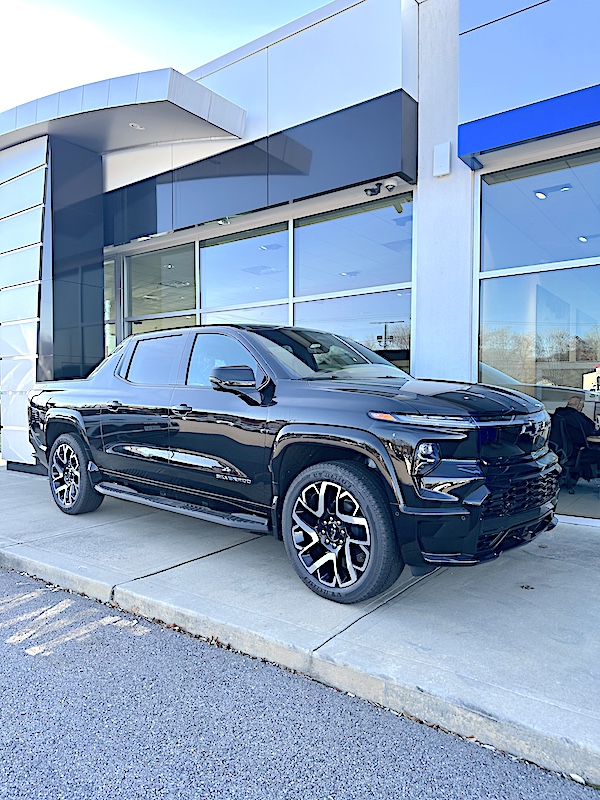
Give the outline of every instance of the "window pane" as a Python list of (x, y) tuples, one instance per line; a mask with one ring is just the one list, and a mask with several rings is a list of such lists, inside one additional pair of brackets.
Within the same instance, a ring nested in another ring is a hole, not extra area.
[(320, 294), (410, 281), (412, 266), (412, 203), (410, 197), (399, 198), (393, 203), (366, 210), (362, 209), (311, 218), (298, 222), (295, 232), (295, 296)]
[(223, 307), (256, 301), (261, 302), (288, 297), (288, 229), (280, 228), (259, 234), (242, 238), (211, 241), (203, 244), (200, 257), (201, 295), (202, 307)]
[(349, 337), (363, 344), (404, 369), (408, 369), (410, 344), (410, 290), (398, 291), (298, 303), (295, 306), (295, 325), (328, 331)]
[(196, 317), (194, 313), (193, 315), (188, 315), (173, 317), (158, 318), (147, 320), (136, 320), (128, 322), (129, 333), (134, 334), (163, 330), (191, 327), (196, 325)]
[[(600, 267), (593, 266), (482, 280), (481, 292), (480, 368), (482, 380), (498, 384), (519, 384), (548, 404), (551, 410), (562, 403), (563, 395), (544, 387), (566, 387), (580, 391), (595, 386), (595, 365), (600, 362)], [(541, 387), (534, 392), (532, 386)]]
[(116, 338), (115, 323), (108, 323), (104, 325), (105, 337), (105, 356), (107, 356), (115, 350), (116, 344)]
[(595, 151), (485, 176), (482, 183), (482, 213), (481, 252), (482, 270), (491, 270), (600, 256), (600, 153)]
[(288, 304), (267, 306), (244, 309), (206, 313), (202, 314), (202, 325), (217, 324), (236, 324), (259, 323), (285, 325), (288, 323)]
[(215, 367), (226, 366), (250, 366), (257, 375), (256, 361), (244, 346), (236, 340), (228, 336), (220, 334), (202, 333), (197, 336), (190, 361), (186, 383), (190, 385), (207, 387), (211, 386), (209, 378), (211, 372)]
[(106, 321), (115, 319), (116, 314), (115, 309), (115, 261), (108, 261), (104, 262), (104, 318)]
[(196, 307), (195, 289), (194, 244), (187, 244), (176, 247), (130, 257), (128, 260), (129, 316), (141, 316), (192, 309)]
[[(598, 421), (600, 413), (600, 319), (600, 265), (489, 279), (481, 281), (480, 378), (484, 382), (516, 389), (535, 396), (544, 403), (551, 414), (568, 403), (572, 397), (584, 399), (583, 413), (592, 421)], [(597, 467), (588, 460), (594, 455), (585, 450), (582, 469), (576, 476), (572, 495), (564, 486), (559, 495), (558, 512), (577, 516), (600, 517), (600, 502), (598, 498), (598, 478), (593, 474)], [(577, 414), (569, 409), (568, 414)]]
[(168, 385), (178, 366), (184, 339), (181, 335), (141, 340), (136, 346), (132, 361), (128, 370), (127, 379), (134, 383), (154, 385)]

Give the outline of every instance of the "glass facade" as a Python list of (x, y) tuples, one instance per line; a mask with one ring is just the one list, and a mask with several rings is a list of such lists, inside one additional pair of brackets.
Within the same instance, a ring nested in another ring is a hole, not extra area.
[(246, 233), (239, 237), (211, 240), (202, 244), (200, 255), (201, 269), (201, 304), (207, 308), (224, 308), (246, 303), (285, 299), (288, 292), (288, 226), (279, 226), (273, 229), (262, 230), (253, 235)]
[(600, 151), (593, 151), (541, 163), (483, 176), (482, 195), (481, 267), (485, 271), (600, 257)]
[(339, 292), (410, 281), (412, 266), (412, 205), (411, 196), (396, 198), (393, 203), (367, 210), (359, 208), (353, 214), (342, 211), (301, 220), (296, 223), (295, 240), (295, 296), (303, 296), (334, 292)]
[[(119, 292), (114, 289), (122, 282), (126, 289), (123, 335), (197, 325), (258, 323), (282, 325), (297, 324), (342, 333), (367, 345), (404, 368), (409, 366), (410, 336), (410, 291), (412, 252), (412, 196), (400, 195), (393, 198), (368, 202), (331, 213), (317, 215), (208, 240), (198, 240), (149, 252), (112, 256), (105, 261), (105, 325), (111, 348), (119, 337)], [(123, 279), (119, 278), (119, 264), (123, 270)]]
[[(553, 417), (556, 410), (582, 402), (584, 416), (600, 426), (600, 151), (594, 151), (483, 176), (482, 186), (479, 380), (523, 391), (542, 400)], [(576, 472), (574, 484), (561, 489), (558, 512), (577, 516), (600, 517), (600, 477), (593, 462)], [(589, 439), (586, 446), (592, 451), (600, 445)], [(485, 275), (495, 269), (493, 276)]]
[(183, 246), (133, 256), (128, 260), (127, 279), (127, 309), (129, 318), (194, 309), (196, 304), (195, 287), (194, 244), (188, 244)]

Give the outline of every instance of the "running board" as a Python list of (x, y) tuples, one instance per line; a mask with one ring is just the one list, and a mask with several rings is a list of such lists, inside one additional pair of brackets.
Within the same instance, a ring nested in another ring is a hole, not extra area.
[(133, 489), (109, 482), (100, 482), (94, 486), (95, 490), (103, 495), (134, 502), (160, 510), (166, 510), (231, 527), (244, 529), (257, 533), (268, 534), (268, 520), (257, 516), (248, 514), (233, 514), (204, 508), (194, 504), (174, 499), (143, 494)]

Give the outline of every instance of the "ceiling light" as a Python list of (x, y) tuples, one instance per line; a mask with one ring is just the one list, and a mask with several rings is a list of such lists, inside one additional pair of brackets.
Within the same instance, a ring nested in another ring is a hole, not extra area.
[(217, 220), (217, 224), (222, 225), (229, 225), (230, 223), (230, 221), (228, 217), (227, 217)]
[(165, 267), (168, 269), (172, 269), (174, 265), (170, 264), (166, 264)]
[(136, 130), (141, 131), (145, 130), (145, 127), (140, 125), (139, 124), (134, 122), (129, 122), (129, 127)]
[(578, 239), (580, 242), (584, 243), (588, 241), (587, 237), (583, 236), (579, 236)]
[(534, 190), (534, 194), (537, 199), (543, 200), (547, 198), (549, 194), (556, 193), (561, 193), (566, 192), (573, 188), (570, 183), (565, 183), (546, 187), (542, 187), (538, 190)]
[(339, 275), (345, 277), (354, 277), (360, 274), (360, 272), (358, 271), (350, 271), (346, 272), (340, 272)]

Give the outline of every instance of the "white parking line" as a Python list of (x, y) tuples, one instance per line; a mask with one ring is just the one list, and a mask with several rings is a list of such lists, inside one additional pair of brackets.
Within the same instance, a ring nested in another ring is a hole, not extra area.
[[(99, 608), (90, 608), (68, 615), (64, 614), (75, 602), (67, 599), (52, 605), (45, 605), (0, 621), (0, 629), (19, 626), (19, 629), (6, 639), (4, 643), (13, 645), (20, 644), (30, 639), (36, 639), (61, 629), (76, 625), (64, 633), (51, 639), (26, 649), (25, 653), (32, 655), (50, 655), (55, 648), (70, 641), (80, 639), (109, 624), (122, 631), (126, 631), (138, 637), (148, 633), (150, 629), (139, 624), (134, 620), (128, 620), (118, 616), (106, 616), (83, 625), (79, 625), (82, 621), (100, 613)], [(0, 615), (4, 615), (50, 592), (46, 588), (8, 597), (0, 600)]]

